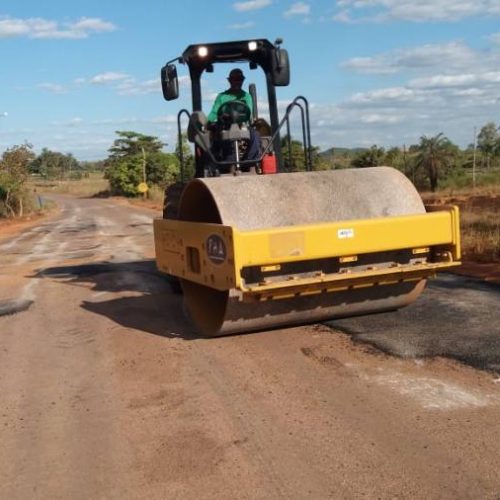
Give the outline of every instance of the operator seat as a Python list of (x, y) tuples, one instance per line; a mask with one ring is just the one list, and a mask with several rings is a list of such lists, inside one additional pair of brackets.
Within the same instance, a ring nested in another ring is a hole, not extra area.
[(208, 129), (208, 121), (206, 115), (201, 111), (194, 111), (190, 116), (188, 125), (187, 134), (188, 140), (194, 143), (201, 148), (205, 153), (212, 149), (212, 140), (210, 132)]

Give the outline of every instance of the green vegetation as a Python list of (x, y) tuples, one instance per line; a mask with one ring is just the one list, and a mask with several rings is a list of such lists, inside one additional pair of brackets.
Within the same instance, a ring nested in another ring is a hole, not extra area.
[(353, 158), (351, 162), (351, 166), (358, 168), (373, 167), (383, 165), (385, 160), (386, 155), (384, 148), (380, 148), (375, 145), (373, 145), (370, 149), (360, 152)]
[(32, 161), (29, 167), (31, 173), (40, 175), (43, 179), (52, 180), (57, 179), (61, 180), (66, 179), (78, 179), (82, 177), (82, 168), (76, 159), (70, 154), (65, 154), (51, 151), (46, 148), (43, 148), (42, 152)]
[(454, 145), (441, 133), (433, 137), (422, 136), (419, 144), (416, 149), (416, 156), (413, 158), (415, 169), (424, 171), (429, 181), (431, 191), (435, 192), (438, 186), (439, 178), (446, 175), (446, 171), (451, 169), (458, 155), (459, 151), (458, 147)]
[(421, 137), (419, 143), (402, 148), (394, 147), (387, 150), (374, 144), (371, 148), (360, 149), (332, 148), (319, 154), (328, 165), (328, 168), (347, 168), (352, 167), (359, 168), (382, 165), (387, 165), (399, 169), (409, 177), (419, 190), (426, 191), (467, 189), (498, 184), (500, 180), (500, 138), (499, 129), (495, 123), (488, 123), (478, 132), (476, 145), (472, 144), (462, 150), (441, 133), (431, 137), (425, 135)]
[(15, 146), (5, 151), (0, 160), (0, 217), (22, 217), (26, 212), (31, 210), (32, 201), (27, 188), (27, 183), (29, 176), (29, 166), (35, 156), (32, 150), (32, 146), (28, 144), (19, 146)]
[[(302, 171), (306, 170), (306, 163), (304, 149), (302, 142), (291, 139), (289, 145), (287, 139), (282, 139), (281, 144), (281, 149), (286, 170), (291, 172)], [(320, 154), (318, 147), (311, 147), (311, 158), (313, 170), (326, 170), (332, 168), (331, 165), (326, 157)]]
[(109, 150), (110, 156), (104, 161), (105, 176), (109, 181), (111, 194), (129, 197), (134, 197), (139, 194), (138, 185), (144, 181), (148, 186), (157, 185), (163, 187), (175, 181), (179, 173), (179, 161), (177, 155), (160, 151), (164, 145), (158, 138), (130, 131), (116, 131), (118, 137)]

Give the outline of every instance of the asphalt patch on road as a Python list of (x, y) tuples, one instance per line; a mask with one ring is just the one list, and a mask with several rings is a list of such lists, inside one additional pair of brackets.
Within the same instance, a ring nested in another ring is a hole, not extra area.
[(20, 300), (10, 300), (0, 301), (0, 317), (2, 316), (11, 315), (28, 310), (34, 302), (33, 300), (24, 300), (18, 299)]
[(480, 369), (500, 373), (500, 286), (453, 275), (441, 275), (437, 278), (430, 281), (420, 298), (412, 305), (394, 312), (336, 320), (325, 323), (330, 327), (350, 335), (354, 341), (370, 344), (382, 351), (404, 358), (423, 358), (444, 357), (454, 359)]

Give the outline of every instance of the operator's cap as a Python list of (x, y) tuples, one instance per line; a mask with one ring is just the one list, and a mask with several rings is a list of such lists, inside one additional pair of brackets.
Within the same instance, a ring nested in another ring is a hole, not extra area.
[(245, 77), (242, 70), (238, 68), (236, 68), (231, 70), (228, 76), (228, 80), (244, 81)]

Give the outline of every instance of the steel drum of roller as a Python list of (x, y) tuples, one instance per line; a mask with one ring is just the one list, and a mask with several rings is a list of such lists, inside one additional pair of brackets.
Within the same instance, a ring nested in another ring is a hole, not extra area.
[[(329, 222), (377, 218), (425, 213), (425, 208), (419, 194), (409, 180), (397, 170), (387, 167), (292, 173), (270, 175), (249, 175), (219, 178), (202, 178), (191, 181), (184, 190), (179, 207), (179, 220), (222, 224), (235, 227), (243, 231)], [(398, 283), (376, 287), (361, 288), (253, 303), (241, 302), (239, 290), (220, 291), (186, 280), (181, 280), (186, 306), (198, 330), (205, 336), (215, 336), (323, 321), (336, 318), (398, 309), (414, 301), (424, 289), (425, 280)]]

